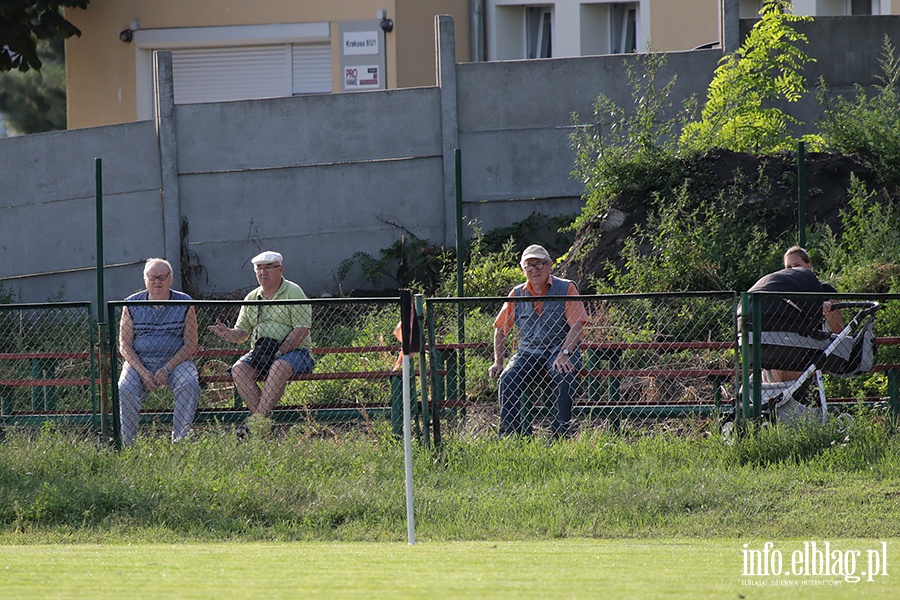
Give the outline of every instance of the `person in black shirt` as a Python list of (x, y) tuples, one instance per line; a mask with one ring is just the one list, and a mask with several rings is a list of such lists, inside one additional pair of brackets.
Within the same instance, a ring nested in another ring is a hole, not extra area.
[[(831, 332), (839, 332), (844, 328), (840, 311), (831, 310), (831, 302), (814, 299), (771, 298), (763, 301), (761, 308), (761, 331), (788, 331), (808, 336), (823, 329), (823, 320)], [(760, 291), (795, 292), (826, 292), (837, 293), (836, 289), (829, 284), (821, 282), (815, 274), (810, 258), (806, 250), (799, 246), (793, 246), (786, 251), (783, 258), (785, 268), (762, 277), (750, 288), (750, 292)], [(766, 378), (770, 381), (779, 382), (796, 380), (802, 372), (773, 369), (769, 369)]]

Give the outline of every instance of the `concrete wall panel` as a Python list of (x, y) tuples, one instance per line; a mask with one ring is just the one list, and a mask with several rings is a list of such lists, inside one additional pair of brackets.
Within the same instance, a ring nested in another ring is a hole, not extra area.
[(463, 201), (497, 200), (515, 198), (546, 198), (572, 196), (579, 197), (584, 189), (578, 182), (565, 175), (573, 169), (574, 153), (569, 140), (573, 128), (562, 126), (555, 128), (490, 132), (479, 132), (460, 135), (461, 158), (464, 170), (463, 185)]
[[(319, 292), (334, 292), (334, 276), (343, 261), (359, 251), (375, 256), (407, 230), (424, 239), (438, 239), (443, 233), (443, 208), (432, 184), (440, 179), (440, 158), (409, 159), (222, 174), (181, 176), (180, 185), (183, 215), (189, 225), (188, 246), (208, 272), (200, 284), (206, 292), (235, 289), (246, 285), (249, 257), (264, 249), (276, 249), (286, 256), (303, 257), (306, 268), (303, 281)], [(358, 273), (348, 284), (355, 288), (363, 283)]]
[(398, 157), (439, 155), (440, 151), (440, 130), (435, 127), (439, 117), (440, 100), (437, 88), (417, 89), (299, 97), (293, 98), (176, 106), (176, 127), (178, 131), (178, 160), (180, 173), (217, 172), (233, 170), (368, 160)]
[(155, 129), (153, 122), (138, 122), (128, 124), (73, 131), (55, 132), (2, 139), (0, 178), (0, 207), (56, 202), (62, 199), (96, 196), (95, 159), (101, 157), (103, 168), (103, 189), (108, 193), (153, 189), (159, 189), (159, 162)]

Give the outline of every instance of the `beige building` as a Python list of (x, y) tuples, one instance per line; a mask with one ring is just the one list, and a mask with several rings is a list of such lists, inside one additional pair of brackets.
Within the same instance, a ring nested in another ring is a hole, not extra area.
[[(252, 0), (92, 0), (86, 10), (67, 9), (66, 15), (83, 33), (66, 42), (68, 113), (69, 129), (150, 119), (154, 117), (153, 88), (153, 53), (157, 50), (172, 51), (176, 104), (436, 85), (434, 17), (438, 14), (450, 14), (455, 22), (457, 61), (567, 57), (648, 51), (681, 51), (720, 44), (725, 0), (640, 0), (629, 2), (593, 0)], [(896, 14), (900, 0), (794, 0), (796, 12), (816, 16)], [(738, 0), (729, 4), (738, 9), (740, 18), (754, 18), (764, 0)]]
[(703, 45), (719, 42), (721, 25), (719, 6), (721, 0), (642, 0), (631, 2), (600, 0), (565, 0), (529, 2), (521, 0), (485, 0), (487, 52), (488, 60), (583, 56), (648, 51), (684, 51)]
[(70, 38), (66, 44), (68, 115), (69, 129), (153, 119), (153, 50), (173, 51), (176, 103), (246, 99), (361, 90), (425, 86), (435, 86), (435, 50), (434, 15), (447, 13), (455, 18), (458, 62), (469, 61), (469, 0), (92, 0), (86, 10), (66, 9), (66, 17), (82, 31), (82, 36)]

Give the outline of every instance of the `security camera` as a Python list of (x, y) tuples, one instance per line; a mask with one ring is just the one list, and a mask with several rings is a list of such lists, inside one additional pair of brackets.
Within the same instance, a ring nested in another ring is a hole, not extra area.
[(380, 27), (385, 33), (389, 33), (394, 29), (394, 24), (392, 20), (384, 16), (380, 22)]
[(119, 37), (120, 41), (127, 43), (131, 43), (133, 40), (133, 29), (125, 29), (120, 32)]

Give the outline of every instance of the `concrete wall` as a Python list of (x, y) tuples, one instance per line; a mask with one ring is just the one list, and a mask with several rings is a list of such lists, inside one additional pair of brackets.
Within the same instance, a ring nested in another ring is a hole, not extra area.
[(394, 91), (176, 107), (176, 126), (178, 133), (178, 182), (182, 214), (189, 226), (187, 248), (204, 267), (201, 288), (210, 292), (225, 292), (256, 283), (249, 259), (261, 250), (276, 249), (285, 255), (286, 277), (300, 283), (309, 294), (336, 293), (336, 273), (342, 261), (359, 250), (377, 257), (379, 250), (392, 244), (404, 228), (424, 239), (442, 240), (445, 227), (440, 189), (441, 171), (440, 130), (436, 128), (440, 101), (437, 87)]
[[(609, 55), (589, 58), (567, 58), (532, 61), (489, 62), (458, 65), (458, 129), (463, 168), (462, 192), (466, 217), (489, 225), (520, 221), (536, 210), (545, 214), (576, 214), (580, 209), (583, 186), (569, 175), (574, 165), (574, 152), (569, 140), (574, 128), (572, 114), (578, 114), (582, 122), (591, 123), (594, 103), (601, 93), (623, 106), (631, 102), (623, 65), (638, 58)], [(707, 87), (721, 53), (714, 50), (668, 53), (667, 63), (660, 74), (661, 85), (677, 73), (677, 82), (671, 101), (676, 111), (688, 96)]]
[[(335, 277), (343, 261), (362, 251), (375, 256), (406, 232), (435, 242), (454, 243), (455, 190), (453, 148), (461, 148), (463, 214), (486, 230), (526, 218), (533, 210), (549, 214), (573, 214), (580, 209), (581, 184), (571, 178), (573, 155), (569, 142), (573, 112), (589, 121), (594, 100), (600, 92), (623, 104), (630, 99), (624, 67), (635, 56), (609, 56), (486, 63), (456, 64), (452, 23), (444, 16), (439, 34), (438, 87), (196, 105), (173, 105), (164, 60), (160, 61), (160, 120), (0, 140), (0, 284), (22, 301), (42, 301), (61, 294), (67, 300), (93, 299), (96, 294), (96, 249), (94, 158), (103, 158), (106, 299), (121, 298), (140, 287), (142, 261), (153, 256), (167, 256), (201, 294), (225, 295), (256, 285), (248, 259), (262, 249), (276, 249), (286, 254), (286, 275), (314, 295), (340, 292)], [(848, 90), (854, 81), (869, 86), (879, 73), (878, 58), (885, 31), (898, 43), (900, 17), (818, 19), (809, 29), (809, 53), (819, 59), (806, 69), (811, 82), (822, 73), (832, 85)], [(661, 81), (678, 73), (673, 105), (694, 92), (703, 97), (720, 55), (716, 50), (670, 53)], [(791, 107), (801, 118), (812, 123), (817, 113), (814, 101)], [(358, 271), (354, 271), (342, 290), (365, 285)]]

